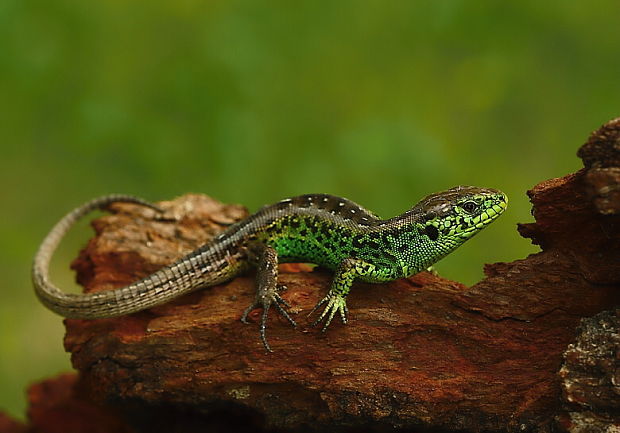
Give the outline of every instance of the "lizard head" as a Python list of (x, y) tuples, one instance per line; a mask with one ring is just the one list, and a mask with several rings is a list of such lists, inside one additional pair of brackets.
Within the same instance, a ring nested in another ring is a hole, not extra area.
[(426, 268), (450, 253), (501, 215), (507, 207), (507, 197), (503, 192), (493, 189), (465, 186), (458, 186), (448, 190), (430, 195), (424, 198), (410, 210), (392, 220), (396, 227), (396, 233), (402, 233), (401, 237), (396, 236), (396, 244), (392, 250), (401, 263), (403, 275), (410, 275)]
[(418, 227), (433, 241), (442, 245), (442, 249), (447, 249), (446, 253), (457, 247), (471, 237), (479, 232), (503, 213), (507, 206), (507, 197), (503, 192), (493, 189), (465, 186), (458, 186), (448, 190), (430, 195), (421, 200), (415, 208), (417, 214), (421, 216)]

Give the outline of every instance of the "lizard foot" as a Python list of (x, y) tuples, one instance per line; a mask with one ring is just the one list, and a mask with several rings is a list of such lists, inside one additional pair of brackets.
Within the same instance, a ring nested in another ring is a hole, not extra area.
[(315, 326), (324, 319), (326, 319), (325, 323), (321, 332), (325, 332), (337, 312), (338, 312), (344, 325), (347, 323), (347, 317), (348, 309), (346, 304), (346, 300), (343, 296), (337, 295), (331, 295), (329, 294), (318, 302), (309, 315), (310, 315), (325, 303), (327, 303), (326, 307), (316, 321), (311, 324)]
[(294, 328), (298, 325), (295, 322), (284, 307), (291, 308), (290, 304), (280, 296), (279, 291), (287, 290), (286, 286), (278, 285), (276, 288), (268, 290), (257, 295), (253, 303), (245, 309), (241, 319), (243, 323), (248, 324), (247, 317), (250, 312), (257, 308), (262, 308), (263, 310), (260, 321), (260, 335), (262, 343), (267, 351), (272, 352), (266, 338), (266, 324), (269, 310), (272, 304), (277, 308), (278, 312), (288, 320)]
[(439, 276), (439, 274), (437, 270), (436, 270), (434, 266), (430, 266), (425, 270), (430, 273), (434, 276)]

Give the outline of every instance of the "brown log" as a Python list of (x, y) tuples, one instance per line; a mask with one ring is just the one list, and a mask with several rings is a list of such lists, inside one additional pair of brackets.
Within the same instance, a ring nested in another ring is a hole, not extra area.
[(81, 387), (75, 374), (64, 374), (52, 379), (43, 381), (30, 387), (28, 391), (30, 432), (42, 433), (130, 433), (131, 431), (125, 422), (113, 408), (103, 406), (91, 400)]
[(620, 308), (613, 311), (605, 311), (590, 318), (582, 319), (576, 341), (570, 345), (564, 354), (564, 362), (560, 371), (563, 398), (567, 412), (560, 415), (559, 420), (569, 431), (576, 433), (591, 433), (620, 431)]
[[(529, 191), (536, 223), (519, 225), (520, 233), (542, 247), (542, 252), (511, 263), (497, 263), (485, 267), (486, 279), (471, 287), (425, 273), (383, 285), (356, 284), (349, 299), (350, 321), (347, 327), (335, 322), (325, 334), (309, 326), (308, 313), (330, 285), (331, 274), (322, 270), (308, 271), (303, 267), (281, 266), (280, 281), (290, 289), (283, 295), (297, 313), (298, 330), (272, 312), (266, 332), (275, 353), (266, 353), (258, 337), (258, 326), (239, 323), (242, 310), (253, 301), (253, 275), (239, 277), (227, 284), (202, 290), (148, 311), (121, 318), (89, 321), (67, 320), (66, 349), (71, 352), (73, 365), (80, 373), (80, 387), (92, 399), (120, 411), (136, 431), (204, 431), (206, 425), (224, 431), (254, 428), (311, 431), (349, 427), (379, 430), (397, 428), (440, 431), (504, 432), (542, 431), (573, 427), (564, 421), (570, 410), (558, 374), (567, 345), (574, 341), (579, 320), (610, 308), (620, 300), (620, 197), (618, 193), (618, 119), (598, 130), (580, 152), (589, 167), (566, 177), (543, 182)], [(128, 204), (113, 205), (111, 214), (93, 222), (97, 233), (73, 264), (87, 292), (122, 286), (163, 266), (209, 240), (225, 224), (246, 216), (242, 207), (223, 205), (203, 195), (188, 195), (160, 205), (168, 212), (160, 219), (152, 211)], [(256, 322), (259, 310), (250, 316)]]
[(22, 423), (16, 420), (1, 412), (0, 413), (0, 433), (25, 433), (27, 430), (26, 426)]

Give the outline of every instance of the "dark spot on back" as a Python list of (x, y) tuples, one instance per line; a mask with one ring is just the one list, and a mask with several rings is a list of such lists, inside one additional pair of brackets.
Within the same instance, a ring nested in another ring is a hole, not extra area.
[(361, 225), (366, 226), (370, 225), (371, 224), (370, 220), (366, 217), (361, 216), (358, 218), (354, 219), (354, 221)]
[(359, 235), (353, 237), (352, 242), (353, 247), (357, 248), (361, 248), (364, 246), (363, 241), (363, 236)]
[(367, 246), (370, 248), (377, 250), (379, 250), (380, 246), (380, 244), (378, 242), (370, 240), (370, 241), (367, 242)]
[[(382, 240), (385, 245), (389, 244), (390, 240), (389, 238), (391, 234), (390, 232), (384, 231), (381, 235)], [(394, 233), (393, 237), (397, 237), (398, 233)]]
[(293, 198), (292, 201), (295, 206), (302, 208), (310, 207), (312, 205), (312, 201), (308, 199), (309, 195), (302, 195)]
[(369, 238), (376, 241), (377, 239), (378, 241), (381, 237), (381, 234), (377, 232), (373, 232), (369, 234)]

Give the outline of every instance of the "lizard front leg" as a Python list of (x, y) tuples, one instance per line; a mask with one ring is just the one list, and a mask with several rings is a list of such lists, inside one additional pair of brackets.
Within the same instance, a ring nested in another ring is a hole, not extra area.
[(241, 318), (242, 323), (247, 323), (247, 317), (250, 312), (256, 308), (262, 308), (263, 310), (260, 322), (260, 337), (266, 350), (270, 352), (272, 351), (266, 339), (266, 323), (270, 306), (274, 305), (281, 314), (295, 327), (297, 323), (291, 318), (289, 314), (281, 305), (290, 308), (290, 305), (279, 295), (279, 291), (286, 289), (285, 286), (278, 285), (277, 281), (278, 277), (278, 261), (276, 249), (263, 244), (252, 245), (250, 257), (257, 267), (256, 290), (256, 295), (252, 304), (246, 308)]
[(326, 319), (325, 323), (322, 329), (323, 333), (327, 329), (335, 314), (339, 313), (341, 320), (345, 325), (347, 322), (347, 317), (348, 309), (346, 303), (346, 298), (356, 277), (372, 274), (375, 270), (375, 266), (363, 260), (359, 259), (347, 258), (340, 265), (337, 270), (330, 289), (326, 296), (318, 302), (311, 312), (311, 314), (324, 304), (327, 303), (326, 307), (318, 318), (311, 326), (315, 326), (324, 319)]

